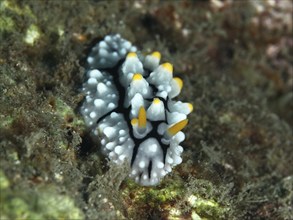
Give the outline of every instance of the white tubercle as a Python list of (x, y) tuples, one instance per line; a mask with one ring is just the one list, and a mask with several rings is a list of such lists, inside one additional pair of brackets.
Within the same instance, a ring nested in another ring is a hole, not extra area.
[(103, 73), (98, 70), (94, 69), (87, 72), (89, 78), (83, 85), (83, 92), (86, 94), (85, 99), (86, 100), (81, 108), (81, 112), (84, 116), (86, 124), (90, 127), (94, 125), (96, 120), (97, 120), (105, 114), (112, 110), (117, 106), (118, 102), (118, 93), (114, 85), (110, 83), (112, 77)]
[(102, 150), (109, 155), (111, 155), (111, 160), (118, 164), (122, 163), (126, 159), (129, 163), (132, 156), (134, 144), (129, 135), (129, 132), (127, 124), (123, 119), (122, 115), (113, 112), (99, 123), (96, 128), (99, 132), (98, 134), (94, 134), (94, 137), (97, 137), (101, 134), (103, 134), (105, 138), (103, 139), (102, 144), (104, 147)]
[(95, 69), (88, 71), (87, 75), (88, 75), (89, 78), (94, 78), (100, 81), (101, 80), (103, 79), (103, 75), (102, 74), (99, 70)]
[(130, 117), (131, 119), (135, 117), (138, 117), (138, 112), (141, 106), (145, 106), (144, 102), (145, 102), (141, 94), (140, 93), (136, 93), (132, 99), (130, 101), (131, 106)]
[(143, 66), (141, 62), (138, 58), (136, 54), (137, 53), (130, 52), (127, 56), (124, 63), (123, 64), (121, 69), (124, 75), (126, 75), (130, 73), (143, 73), (144, 71)]
[(149, 78), (148, 76), (148, 81), (156, 86), (161, 90), (166, 86), (170, 85), (170, 81), (172, 80), (173, 76), (173, 66), (169, 63), (165, 63), (160, 65), (152, 72), (151, 71)]
[(129, 107), (130, 101), (137, 93), (141, 94), (143, 98), (150, 98), (151, 96), (151, 89), (148, 82), (144, 79), (142, 75), (138, 73), (134, 74), (131, 82), (128, 88), (127, 89), (127, 97), (125, 101), (125, 106)]
[(143, 128), (139, 127), (137, 122), (132, 122), (133, 134), (135, 138), (141, 139), (145, 137), (152, 129), (152, 126), (150, 122), (146, 122), (146, 126)]
[(152, 121), (158, 121), (165, 120), (165, 108), (163, 102), (158, 98), (154, 98), (153, 101), (147, 110), (147, 118)]
[(167, 123), (170, 125), (178, 122), (183, 120), (187, 118), (187, 116), (185, 114), (177, 112), (168, 112), (167, 110)]
[(157, 130), (158, 134), (162, 136), (162, 134), (163, 136), (166, 130), (167, 130), (168, 126), (167, 124), (163, 122), (164, 123), (160, 123)]
[(179, 101), (171, 101), (169, 102), (168, 103), (168, 107), (171, 112), (177, 112), (182, 113), (187, 115), (193, 111), (193, 107), (192, 104), (188, 103), (186, 103)]
[(181, 132), (178, 132), (174, 137), (173, 135), (172, 139), (176, 144), (178, 144), (185, 140), (185, 134), (184, 133), (180, 131)]
[(157, 97), (160, 97), (164, 99), (167, 99), (168, 93), (165, 91), (158, 91), (156, 94)]
[(128, 41), (124, 39), (118, 34), (114, 35), (109, 35), (107, 36), (93, 48), (88, 58), (87, 59), (88, 64), (91, 69), (100, 68), (110, 68), (116, 65), (120, 59), (121, 60), (128, 52), (136, 52), (137, 49)]
[(161, 60), (161, 55), (160, 53), (156, 51), (157, 52), (153, 52), (153, 53), (146, 56), (144, 62), (144, 67), (149, 70), (152, 71), (159, 66), (160, 58)]
[(168, 95), (171, 99), (175, 97), (180, 93), (183, 86), (183, 83), (181, 79), (177, 77), (176, 77), (172, 79), (170, 84), (171, 90), (170, 90)]
[[(156, 185), (164, 175), (162, 164), (163, 164), (163, 152), (160, 145), (156, 139), (154, 138), (150, 138), (141, 143), (138, 149), (137, 155), (132, 166), (132, 171), (130, 175), (135, 179), (141, 184), (146, 186), (151, 185)], [(149, 174), (149, 166), (151, 166), (151, 171)]]

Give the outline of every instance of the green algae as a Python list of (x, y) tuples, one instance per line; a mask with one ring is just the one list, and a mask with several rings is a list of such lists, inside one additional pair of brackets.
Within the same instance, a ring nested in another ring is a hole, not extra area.
[(52, 219), (56, 220), (67, 219), (75, 219), (80, 220), (84, 219), (84, 216), (80, 209), (77, 208), (74, 203), (74, 200), (68, 196), (60, 194), (57, 189), (51, 188), (44, 188), (40, 187), (32, 191), (30, 190), (24, 191), (21, 189), (13, 189), (9, 188), (9, 182), (1, 170), (0, 175), (0, 190), (1, 188), (0, 201), (1, 204), (0, 209), (0, 215), (1, 219), (5, 220), (12, 219), (22, 219), (26, 220), (41, 219)]
[(17, 23), (18, 23), (16, 18), (19, 16), (24, 16), (29, 18), (33, 20), (37, 20), (35, 16), (28, 5), (24, 6), (25, 7), (20, 8), (15, 1), (5, 0), (4, 0), (0, 2), (0, 11), (1, 15), (0, 24), (0, 33), (17, 31)]
[(0, 21), (0, 32), (8, 31), (12, 31), (13, 30), (15, 25), (12, 18), (8, 17), (2, 17)]
[[(216, 202), (216, 200), (220, 200), (219, 195), (216, 188), (209, 192), (208, 188), (209, 188), (213, 185), (207, 181), (193, 180), (192, 185), (188, 186), (181, 180), (177, 179), (178, 180), (164, 180), (162, 186), (154, 187), (140, 187), (132, 180), (127, 180), (125, 183), (125, 187), (123, 187), (122, 192), (125, 201), (132, 204), (128, 211), (131, 214), (137, 219), (135, 210), (142, 208), (165, 210), (163, 214), (161, 214), (161, 218), (174, 219), (180, 219), (193, 216), (192, 219), (226, 219), (228, 211), (231, 208), (228, 204)], [(141, 213), (140, 215), (143, 219), (147, 218), (146, 213)], [(127, 201), (129, 197), (131, 197), (131, 201)]]
[(160, 188), (154, 187), (155, 188), (149, 187), (142, 187), (140, 186), (132, 180), (128, 178), (127, 182), (127, 186), (122, 192), (124, 196), (128, 197), (130, 193), (135, 195), (135, 199), (137, 202), (146, 203), (151, 206), (154, 207), (165, 202), (169, 202), (179, 197), (183, 192), (184, 191), (182, 182), (173, 181), (163, 187), (158, 187)]
[(26, 32), (26, 34), (24, 40), (27, 44), (32, 45), (40, 38), (40, 31), (38, 27), (36, 25), (32, 24), (33, 25), (30, 25)]
[(13, 122), (13, 118), (12, 117), (8, 117), (0, 116), (0, 128), (7, 128), (11, 126)]
[(0, 189), (3, 190), (8, 188), (10, 184), (8, 179), (7, 178), (4, 174), (2, 170), (0, 170)]
[(31, 18), (36, 19), (36, 17), (33, 13), (29, 6), (27, 5), (23, 6), (25, 7), (20, 7), (15, 1), (11, 0), (2, 0), (0, 6), (0, 11), (4, 12), (7, 11), (15, 13), (16, 15), (23, 16), (27, 16)]
[(75, 219), (80, 220), (84, 219), (84, 216), (80, 209), (77, 208), (74, 203), (74, 200), (68, 196), (60, 194), (57, 189), (53, 188), (54, 187), (49, 188), (39, 187), (32, 191), (29, 189), (26, 190), (22, 189), (13, 189), (10, 187), (11, 185), (8, 179), (0, 169), (0, 191), (1, 189), (0, 198), (0, 214), (1, 220), (16, 219), (32, 220), (35, 219), (52, 219), (56, 220), (67, 219)]
[(220, 199), (217, 197), (209, 199), (205, 198), (198, 194), (199, 195), (195, 194), (190, 196), (187, 199), (188, 203), (190, 206), (191, 215), (196, 213), (196, 215), (202, 219), (227, 219), (228, 214), (231, 208), (232, 207), (226, 204), (224, 205), (220, 203), (215, 201), (215, 199)]
[(53, 101), (55, 102), (54, 106), (55, 112), (58, 116), (64, 119), (71, 126), (77, 128), (83, 129), (85, 128), (85, 124), (83, 120), (80, 118), (78, 118), (74, 111), (74, 109), (68, 105), (65, 101), (59, 98), (57, 98)]

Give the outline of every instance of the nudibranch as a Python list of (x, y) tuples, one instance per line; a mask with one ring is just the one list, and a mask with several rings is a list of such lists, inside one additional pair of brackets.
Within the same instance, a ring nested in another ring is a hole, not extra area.
[(86, 125), (90, 130), (92, 137), (100, 141), (104, 153), (115, 163), (120, 164), (126, 161), (131, 168), (130, 176), (141, 185), (150, 186), (158, 184), (163, 177), (171, 171), (173, 167), (182, 162), (181, 154), (184, 150), (180, 144), (185, 138), (185, 134), (181, 131), (188, 123), (187, 115), (193, 110), (192, 104), (173, 100), (181, 91), (183, 84), (181, 79), (173, 76), (173, 65), (167, 62), (160, 65), (161, 55), (158, 51), (144, 56), (128, 41), (117, 34), (107, 36), (93, 47), (87, 59), (87, 65), (86, 80), (81, 90), (85, 95), (85, 99), (81, 107), (81, 113), (84, 118)]

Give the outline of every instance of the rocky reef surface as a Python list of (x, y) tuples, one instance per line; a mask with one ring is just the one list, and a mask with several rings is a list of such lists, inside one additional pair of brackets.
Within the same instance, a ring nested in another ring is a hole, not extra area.
[[(13, 219), (176, 219), (293, 219), (292, 203), (293, 169), (291, 165), (293, 156), (293, 95), (292, 6), (291, 0), (249, 1), (212, 0), (208, 1), (192, 0), (172, 1), (97, 1), (93, 0), (71, 1), (1, 0), (0, 6), (0, 220)], [(117, 33), (132, 42), (144, 53), (150, 53), (155, 49), (161, 52), (163, 58), (174, 64), (179, 77), (183, 79), (184, 85), (180, 98), (190, 102), (195, 106), (191, 114), (184, 144), (183, 163), (177, 166), (157, 187), (143, 187), (128, 178), (129, 169), (126, 165), (118, 167), (108, 162), (100, 152), (100, 144), (91, 139), (79, 112), (83, 98), (80, 92), (85, 72), (85, 60), (92, 46), (106, 35)]]

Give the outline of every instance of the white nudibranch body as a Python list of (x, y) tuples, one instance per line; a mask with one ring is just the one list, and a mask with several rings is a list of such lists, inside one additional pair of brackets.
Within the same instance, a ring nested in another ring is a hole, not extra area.
[(93, 47), (87, 59), (88, 69), (86, 73), (86, 80), (82, 88), (85, 98), (81, 108), (81, 112), (87, 125), (91, 131), (92, 137), (100, 140), (103, 152), (115, 163), (120, 164), (126, 161), (131, 167), (130, 177), (142, 185), (148, 186), (158, 184), (163, 177), (171, 171), (173, 167), (182, 162), (181, 155), (183, 149), (180, 143), (186, 138), (182, 130), (188, 122), (187, 116), (193, 109), (192, 104), (173, 100), (181, 91), (183, 84), (181, 79), (173, 76), (173, 66), (169, 63), (160, 64), (161, 54), (157, 52), (144, 56), (137, 52), (137, 48), (118, 34), (107, 36)]

